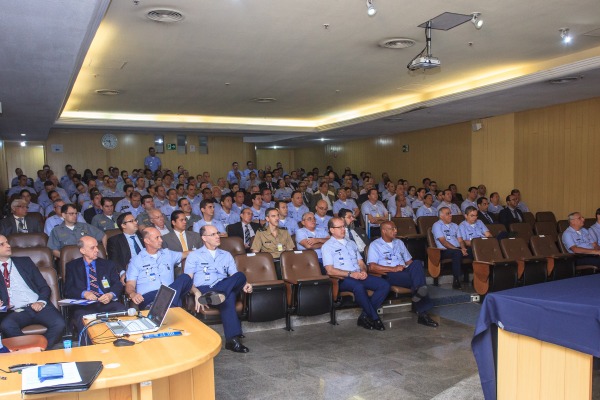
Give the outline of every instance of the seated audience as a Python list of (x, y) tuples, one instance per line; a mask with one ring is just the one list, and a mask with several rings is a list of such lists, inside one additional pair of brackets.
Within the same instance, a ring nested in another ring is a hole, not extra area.
[(471, 247), (471, 241), (476, 238), (488, 238), (492, 236), (489, 230), (481, 220), (477, 219), (478, 215), (478, 212), (476, 208), (471, 206), (468, 206), (465, 211), (465, 220), (460, 223), (459, 228), (459, 234), (462, 239), (467, 247)]
[(568, 215), (569, 227), (562, 233), (562, 239), (564, 246), (569, 253), (583, 255), (576, 258), (576, 265), (592, 265), (600, 268), (600, 247), (597, 242), (594, 235), (589, 233), (588, 229), (584, 228), (584, 217), (578, 212), (574, 212)]
[(27, 204), (25, 200), (19, 199), (14, 199), (11, 204), (11, 214), (1, 220), (0, 221), (0, 234), (6, 236), (16, 233), (39, 233), (43, 232), (43, 228), (38, 218), (28, 215)]
[(61, 208), (61, 214), (64, 221), (53, 228), (49, 237), (48, 246), (52, 251), (56, 258), (60, 258), (60, 250), (67, 245), (77, 245), (79, 239), (83, 236), (91, 236), (103, 244), (105, 248), (107, 244), (104, 232), (91, 225), (77, 221), (78, 214), (76, 207), (71, 204), (64, 204)]
[(460, 278), (463, 258), (471, 258), (470, 249), (467, 248), (460, 234), (458, 226), (452, 222), (452, 215), (449, 207), (441, 207), (438, 211), (439, 220), (432, 225), (432, 232), (435, 242), (437, 248), (442, 249), (441, 254), (441, 258), (451, 258), (452, 262), (453, 284), (453, 288), (458, 289), (462, 289)]
[(202, 240), (199, 234), (193, 231), (186, 231), (186, 217), (184, 212), (180, 210), (175, 210), (171, 215), (170, 220), (172, 227), (172, 231), (162, 236), (163, 244), (162, 242), (162, 247), (178, 252), (186, 252), (195, 250), (200, 248), (203, 244)]
[(112, 230), (118, 228), (117, 219), (120, 213), (114, 212), (114, 207), (113, 200), (105, 197), (101, 199), (102, 213), (95, 215), (92, 219), (91, 225), (97, 228), (102, 231)]
[(274, 259), (278, 260), (282, 251), (294, 250), (294, 243), (287, 229), (279, 226), (279, 212), (274, 208), (269, 208), (266, 212), (266, 220), (268, 224), (258, 230), (251, 245), (251, 249), (253, 253), (262, 252), (267, 252), (271, 254)]
[(511, 223), (519, 223), (524, 221), (523, 213), (518, 207), (518, 200), (517, 196), (513, 195), (506, 196), (506, 208), (502, 209), (498, 215), (498, 221), (506, 226), (507, 231), (509, 231), (509, 227)]

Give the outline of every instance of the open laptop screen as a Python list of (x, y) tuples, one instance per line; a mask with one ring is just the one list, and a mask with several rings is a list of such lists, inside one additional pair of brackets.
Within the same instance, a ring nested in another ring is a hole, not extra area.
[(150, 309), (147, 318), (154, 322), (156, 326), (161, 326), (163, 320), (176, 294), (176, 290), (164, 285), (163, 284), (160, 288)]

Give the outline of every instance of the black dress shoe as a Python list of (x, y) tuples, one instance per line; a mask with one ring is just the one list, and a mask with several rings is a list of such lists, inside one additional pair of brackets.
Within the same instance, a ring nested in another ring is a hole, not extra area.
[(462, 288), (462, 286), (459, 279), (455, 278), (454, 277), (453, 283), (452, 285), (453, 289), (461, 290)]
[(225, 300), (225, 295), (221, 293), (212, 291), (202, 294), (198, 300), (199, 303), (203, 305), (218, 305), (224, 302)]
[(245, 335), (242, 334), (235, 336), (240, 339), (244, 339), (245, 337)]
[(373, 322), (370, 318), (365, 315), (361, 315), (358, 319), (357, 321), (357, 325), (369, 330), (373, 330), (374, 329)]
[(426, 326), (433, 327), (438, 327), (439, 324), (435, 321), (426, 313), (420, 313), (418, 317), (418, 323)]
[(249, 349), (240, 342), (239, 338), (235, 337), (226, 342), (225, 348), (234, 352), (241, 353), (248, 353)]
[(385, 329), (385, 327), (381, 319), (378, 319), (373, 321), (373, 328), (380, 331), (384, 331)]

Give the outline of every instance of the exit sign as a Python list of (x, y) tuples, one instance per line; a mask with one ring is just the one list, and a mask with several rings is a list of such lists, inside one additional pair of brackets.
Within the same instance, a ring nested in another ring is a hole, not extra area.
[(167, 150), (176, 150), (177, 147), (176, 144), (172, 143), (168, 144), (167, 145)]

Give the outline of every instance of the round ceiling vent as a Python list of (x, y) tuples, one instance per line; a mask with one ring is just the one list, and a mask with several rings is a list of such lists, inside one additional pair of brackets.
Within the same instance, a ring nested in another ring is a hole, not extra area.
[(147, 13), (147, 18), (154, 21), (159, 22), (177, 22), (182, 21), (184, 17), (181, 13), (174, 10), (162, 9), (155, 9), (157, 10), (152, 10)]
[(406, 38), (389, 38), (387, 39), (381, 40), (378, 44), (380, 47), (392, 49), (401, 49), (408, 48), (414, 46), (416, 42), (414, 40)]
[(264, 98), (255, 98), (251, 99), (252, 102), (261, 103), (272, 103), (278, 101), (274, 98), (262, 97)]
[(549, 80), (548, 82), (551, 84), (563, 84), (575, 82), (583, 78), (583, 76), (569, 76), (567, 77), (563, 77)]
[(95, 90), (95, 93), (100, 95), (111, 96), (115, 96), (120, 94), (122, 93), (118, 90), (110, 89), (98, 89), (100, 90)]

